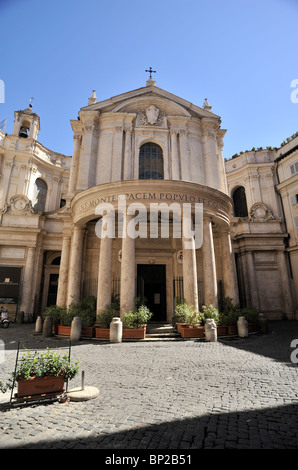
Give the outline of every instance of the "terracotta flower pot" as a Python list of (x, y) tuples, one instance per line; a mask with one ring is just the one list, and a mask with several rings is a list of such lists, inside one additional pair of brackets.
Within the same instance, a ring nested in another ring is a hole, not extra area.
[(227, 334), (230, 335), (237, 335), (238, 331), (237, 333), (237, 326), (235, 325), (228, 325), (227, 328)]
[(109, 339), (110, 331), (110, 329), (109, 328), (105, 328), (95, 327), (95, 337), (98, 338)]
[(203, 338), (204, 336), (204, 327), (202, 326), (198, 326), (200, 327), (181, 327), (181, 337), (186, 338)]
[(188, 325), (188, 323), (176, 323), (177, 332), (180, 333), (181, 333), (181, 328), (189, 326)]
[(217, 335), (220, 336), (225, 336), (227, 333), (227, 326), (223, 325), (219, 325), (218, 327), (217, 325)]
[(28, 379), (19, 379), (17, 387), (17, 394), (16, 399), (19, 400), (26, 398), (33, 398), (39, 396), (53, 396), (62, 394), (64, 390), (64, 378), (61, 376), (47, 376), (43, 377), (31, 377)]
[(248, 323), (248, 333), (256, 332), (258, 330), (257, 328), (257, 324), (255, 323)]
[(58, 325), (58, 329), (57, 334), (59, 335), (70, 336), (71, 330), (71, 326)]
[(123, 328), (123, 338), (126, 339), (145, 339), (146, 335), (146, 325), (141, 326), (143, 327), (137, 328)]
[(94, 327), (92, 326), (90, 327), (82, 327), (81, 330), (81, 335), (82, 337), (86, 337), (90, 338), (94, 337)]
[(52, 325), (52, 334), (56, 335), (57, 333), (58, 335), (58, 325)]

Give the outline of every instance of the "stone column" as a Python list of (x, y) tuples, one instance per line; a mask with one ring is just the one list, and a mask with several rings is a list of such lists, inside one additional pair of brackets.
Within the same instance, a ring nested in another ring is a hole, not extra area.
[(218, 304), (217, 289), (217, 285), (216, 268), (214, 246), (212, 228), (212, 222), (210, 218), (204, 218), (203, 223), (203, 244), (202, 248), (203, 256), (204, 287), (204, 304), (207, 306), (211, 304), (217, 308)]
[(81, 120), (84, 125), (84, 132), (82, 136), (81, 152), (81, 157), (79, 160), (78, 166), (77, 189), (80, 190), (84, 190), (88, 188), (93, 186), (95, 182), (97, 155), (98, 131), (98, 117), (97, 112), (92, 112), (86, 116), (82, 116)]
[(224, 294), (225, 297), (229, 297), (233, 299), (233, 304), (239, 304), (239, 297), (237, 280), (236, 267), (232, 247), (230, 233), (228, 232), (224, 232), (221, 234), (222, 250), (222, 270), (223, 274)]
[(180, 148), (181, 169), (181, 179), (184, 181), (189, 181), (190, 177), (189, 172), (189, 154), (187, 136), (187, 131), (185, 130), (181, 130), (180, 132), (179, 130)]
[(248, 306), (253, 307), (257, 309), (259, 309), (258, 291), (254, 266), (253, 255), (251, 251), (247, 252), (246, 251), (247, 270), (249, 285), (249, 290), (251, 305)]
[(69, 260), (70, 255), (71, 235), (64, 235), (62, 244), (61, 259), (60, 264), (58, 284), (57, 299), (56, 304), (62, 307), (66, 306), (67, 284), (68, 280)]
[(78, 167), (79, 157), (81, 142), (81, 135), (75, 133), (73, 137), (74, 141), (74, 146), (72, 159), (71, 164), (69, 183), (68, 192), (69, 194), (73, 194), (76, 188), (76, 182)]
[(180, 168), (179, 159), (178, 145), (177, 138), (177, 130), (171, 130), (171, 159), (172, 163), (171, 167), (172, 173), (172, 180), (179, 180), (180, 178), (180, 173), (179, 166)]
[[(218, 156), (219, 169), (220, 181), (220, 189), (226, 194), (228, 194), (227, 181), (224, 163), (224, 161), (222, 149), (224, 144), (223, 143), (223, 138), (225, 131), (220, 129), (218, 132), (217, 140)], [(262, 199), (257, 199), (260, 200)]]
[(32, 300), (33, 294), (32, 289), (33, 291), (33, 283), (32, 281), (34, 277), (35, 263), (36, 247), (29, 247), (27, 250), (27, 256), (25, 268), (23, 278), (22, 295), (22, 299), (21, 303), (20, 310), (27, 314), (33, 313), (33, 304)]
[(289, 272), (285, 256), (285, 252), (279, 251), (278, 254), (278, 264), (280, 272), (280, 276), (283, 294), (284, 300), (284, 310), (287, 318), (290, 320), (294, 319), (294, 311), (292, 298), (292, 294), (290, 286), (290, 279)]
[(131, 143), (132, 133), (132, 129), (128, 127), (125, 131), (125, 149), (124, 158), (123, 179), (126, 180), (131, 180), (132, 178), (132, 147)]
[[(120, 300), (120, 315), (122, 319), (123, 314), (127, 312), (135, 307), (135, 263), (135, 239), (130, 237), (127, 233), (126, 229), (125, 224), (123, 224), (122, 255), (121, 269)], [(126, 219), (127, 224), (132, 220), (133, 216), (127, 214)]]
[[(198, 301), (197, 269), (196, 262), (196, 257), (195, 242), (194, 238), (187, 238), (183, 233), (183, 283), (184, 297), (186, 304), (193, 305), (196, 310), (199, 308)], [(190, 214), (183, 213), (183, 225), (188, 222), (188, 226), (192, 228), (192, 226)], [(189, 220), (184, 220), (187, 218)]]
[(81, 282), (82, 260), (83, 249), (84, 233), (84, 229), (79, 227), (74, 227), (72, 239), (70, 259), (69, 275), (68, 280), (68, 288), (67, 305), (69, 305), (74, 301), (79, 301), (81, 292)]
[(116, 125), (114, 134), (113, 138), (112, 157), (112, 163), (111, 182), (120, 181), (121, 179), (121, 163), (123, 152), (123, 127), (119, 125), (119, 126)]
[(99, 263), (98, 272), (98, 280), (97, 303), (97, 314), (99, 314), (107, 308), (111, 304), (112, 288), (112, 270), (113, 238), (105, 236), (107, 237), (101, 238), (100, 247)]

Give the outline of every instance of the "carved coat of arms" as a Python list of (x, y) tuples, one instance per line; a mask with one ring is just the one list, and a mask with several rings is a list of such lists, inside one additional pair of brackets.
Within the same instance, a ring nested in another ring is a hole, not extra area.
[(155, 105), (149, 105), (151, 106), (147, 107), (145, 111), (139, 111), (137, 112), (139, 120), (139, 123), (144, 126), (147, 125), (152, 125), (161, 126), (164, 124), (165, 118), (165, 113), (161, 112)]

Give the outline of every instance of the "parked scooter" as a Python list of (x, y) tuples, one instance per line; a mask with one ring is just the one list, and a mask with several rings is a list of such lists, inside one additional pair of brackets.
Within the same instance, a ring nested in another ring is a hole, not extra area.
[(3, 328), (7, 328), (9, 327), (8, 312), (2, 307), (1, 306), (0, 313), (1, 315), (0, 324)]

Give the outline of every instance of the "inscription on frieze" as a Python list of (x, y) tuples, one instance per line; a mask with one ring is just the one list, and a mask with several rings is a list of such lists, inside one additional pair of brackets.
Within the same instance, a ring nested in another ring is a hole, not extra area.
[(219, 210), (226, 212), (226, 208), (221, 204), (213, 200), (206, 198), (194, 195), (182, 193), (162, 192), (143, 192), (139, 191), (137, 192), (133, 192), (121, 194), (112, 194), (93, 198), (80, 204), (79, 209), (80, 212), (84, 212), (94, 208), (94, 209), (100, 204), (105, 203), (109, 203), (113, 204), (118, 202), (120, 197), (121, 196), (125, 195), (127, 203), (139, 201), (147, 202), (159, 201), (171, 203), (200, 203), (208, 206), (214, 209)]

